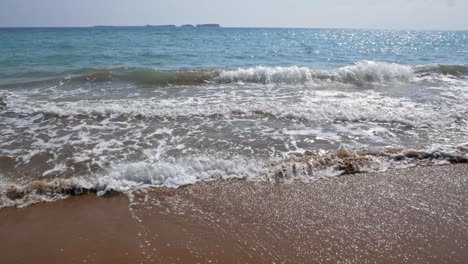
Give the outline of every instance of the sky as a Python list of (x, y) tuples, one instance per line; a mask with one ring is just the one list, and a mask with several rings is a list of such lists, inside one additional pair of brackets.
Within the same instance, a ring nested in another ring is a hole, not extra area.
[(327, 28), (364, 28), (387, 29), (417, 29), (468, 30), (468, 0), (308, 0), (0, 0), (0, 27), (59, 27), (105, 25), (140, 25), (217, 23), (227, 27), (282, 27)]

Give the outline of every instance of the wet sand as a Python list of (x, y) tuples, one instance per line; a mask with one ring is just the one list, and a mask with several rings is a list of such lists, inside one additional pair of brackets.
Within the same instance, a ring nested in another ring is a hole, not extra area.
[(468, 164), (435, 167), (423, 167), (376, 174), (351, 175), (305, 183), (301, 182), (275, 183), (236, 181), (221, 181), (202, 183), (173, 190), (156, 189), (136, 194), (130, 205), (127, 196), (117, 195), (101, 199), (92, 195), (73, 197), (57, 202), (35, 205), (20, 209), (8, 208), (0, 210), (0, 263), (468, 263)]

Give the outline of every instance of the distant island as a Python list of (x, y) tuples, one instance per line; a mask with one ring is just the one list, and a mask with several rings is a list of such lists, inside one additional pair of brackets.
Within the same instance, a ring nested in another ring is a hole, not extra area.
[[(149, 24), (145, 26), (115, 26), (97, 25), (93, 27), (98, 28), (116, 28), (114, 27), (129, 28), (147, 27), (156, 28), (179, 28), (178, 26), (174, 25), (151, 25)], [(196, 26), (191, 24), (183, 24), (185, 25), (181, 25), (180, 28), (219, 28), (222, 26), (219, 24), (197, 24)]]
[(217, 28), (222, 27), (218, 24), (199, 24), (195, 27), (199, 28), (200, 26), (200, 28), (213, 27)]
[(177, 26), (173, 25), (146, 25), (146, 27), (150, 27), (165, 28), (174, 28)]

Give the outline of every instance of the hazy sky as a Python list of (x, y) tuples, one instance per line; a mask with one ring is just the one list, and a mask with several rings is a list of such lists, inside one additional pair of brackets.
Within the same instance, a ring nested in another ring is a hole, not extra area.
[(81, 26), (104, 25), (143, 25), (150, 24), (219, 23), (224, 26), (255, 27), (317, 27), (362, 28), (415, 29), (468, 29), (468, 0), (308, 0), (0, 0), (0, 27), (17, 26)]

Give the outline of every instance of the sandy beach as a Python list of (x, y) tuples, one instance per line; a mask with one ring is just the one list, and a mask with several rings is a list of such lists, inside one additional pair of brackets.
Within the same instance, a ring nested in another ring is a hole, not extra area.
[(217, 181), (198, 184), (177, 189), (155, 189), (135, 194), (130, 200), (122, 194), (103, 198), (92, 195), (78, 196), (55, 202), (35, 205), (20, 209), (8, 208), (0, 210), (0, 263), (7, 263), (375, 263), (468, 263), (468, 164), (433, 167), (421, 167), (374, 174), (361, 174), (308, 182), (283, 182), (275, 183), (240, 181)]

